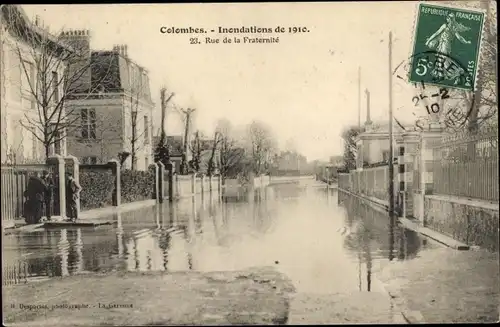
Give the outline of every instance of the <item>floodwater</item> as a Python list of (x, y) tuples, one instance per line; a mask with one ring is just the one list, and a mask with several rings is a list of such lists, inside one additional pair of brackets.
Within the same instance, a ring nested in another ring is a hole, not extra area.
[(183, 199), (174, 204), (164, 204), (114, 216), (115, 225), (90, 228), (41, 229), (29, 232), (3, 236), (4, 284), (16, 284), (69, 275), (116, 270), (141, 271), (155, 270), (178, 271), (192, 270), (199, 271), (238, 270), (255, 266), (274, 266), (290, 277), (299, 292), (333, 293), (372, 290), (377, 269), (391, 260), (410, 260), (421, 252), (434, 246), (411, 231), (389, 226), (387, 214), (373, 209), (355, 198), (347, 197), (335, 190), (298, 184), (273, 185), (249, 195), (227, 198), (208, 193), (193, 198)]

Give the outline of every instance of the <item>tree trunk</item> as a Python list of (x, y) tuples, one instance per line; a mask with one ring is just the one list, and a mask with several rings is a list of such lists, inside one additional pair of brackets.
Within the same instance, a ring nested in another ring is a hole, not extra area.
[(182, 172), (184, 175), (186, 172), (187, 157), (188, 145), (188, 138), (189, 132), (190, 118), (190, 114), (189, 111), (186, 115), (186, 121), (184, 137), (184, 147), (183, 152), (182, 162), (181, 166)]

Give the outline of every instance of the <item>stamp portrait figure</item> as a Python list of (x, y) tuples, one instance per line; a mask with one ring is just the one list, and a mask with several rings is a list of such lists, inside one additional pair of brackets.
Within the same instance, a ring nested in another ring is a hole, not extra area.
[(463, 44), (471, 44), (471, 40), (467, 40), (459, 33), (462, 33), (470, 30), (470, 28), (456, 21), (455, 13), (449, 13), (446, 18), (446, 22), (442, 24), (440, 28), (430, 36), (427, 39), (425, 44), (430, 48), (436, 50), (437, 54), (436, 66), (432, 72), (433, 76), (439, 79), (445, 78), (454, 80), (454, 84), (458, 83), (459, 73), (464, 73), (459, 70), (455, 70), (456, 73), (451, 75), (453, 71), (451, 70), (449, 75), (446, 75), (446, 72), (453, 64), (450, 59), (452, 51), (453, 42), (455, 38)]

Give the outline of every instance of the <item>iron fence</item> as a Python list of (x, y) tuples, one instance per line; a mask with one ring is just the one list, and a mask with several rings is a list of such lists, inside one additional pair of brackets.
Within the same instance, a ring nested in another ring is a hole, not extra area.
[(473, 134), (465, 132), (449, 135), (443, 138), (442, 142), (433, 148), (433, 189), (435, 194), (450, 195), (492, 201), (498, 202), (499, 198), (498, 193), (498, 128), (484, 128), (477, 133)]

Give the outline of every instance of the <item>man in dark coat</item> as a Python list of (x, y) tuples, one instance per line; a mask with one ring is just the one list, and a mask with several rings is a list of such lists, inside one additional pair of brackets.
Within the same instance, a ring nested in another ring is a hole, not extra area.
[(26, 219), (28, 224), (34, 224), (39, 223), (43, 215), (44, 211), (44, 207), (46, 202), (46, 198), (49, 196), (50, 192), (49, 186), (46, 181), (48, 180), (49, 172), (44, 170), (41, 178), (35, 175), (29, 177), (27, 188), (25, 195), (27, 199), (25, 207), (26, 215)]

